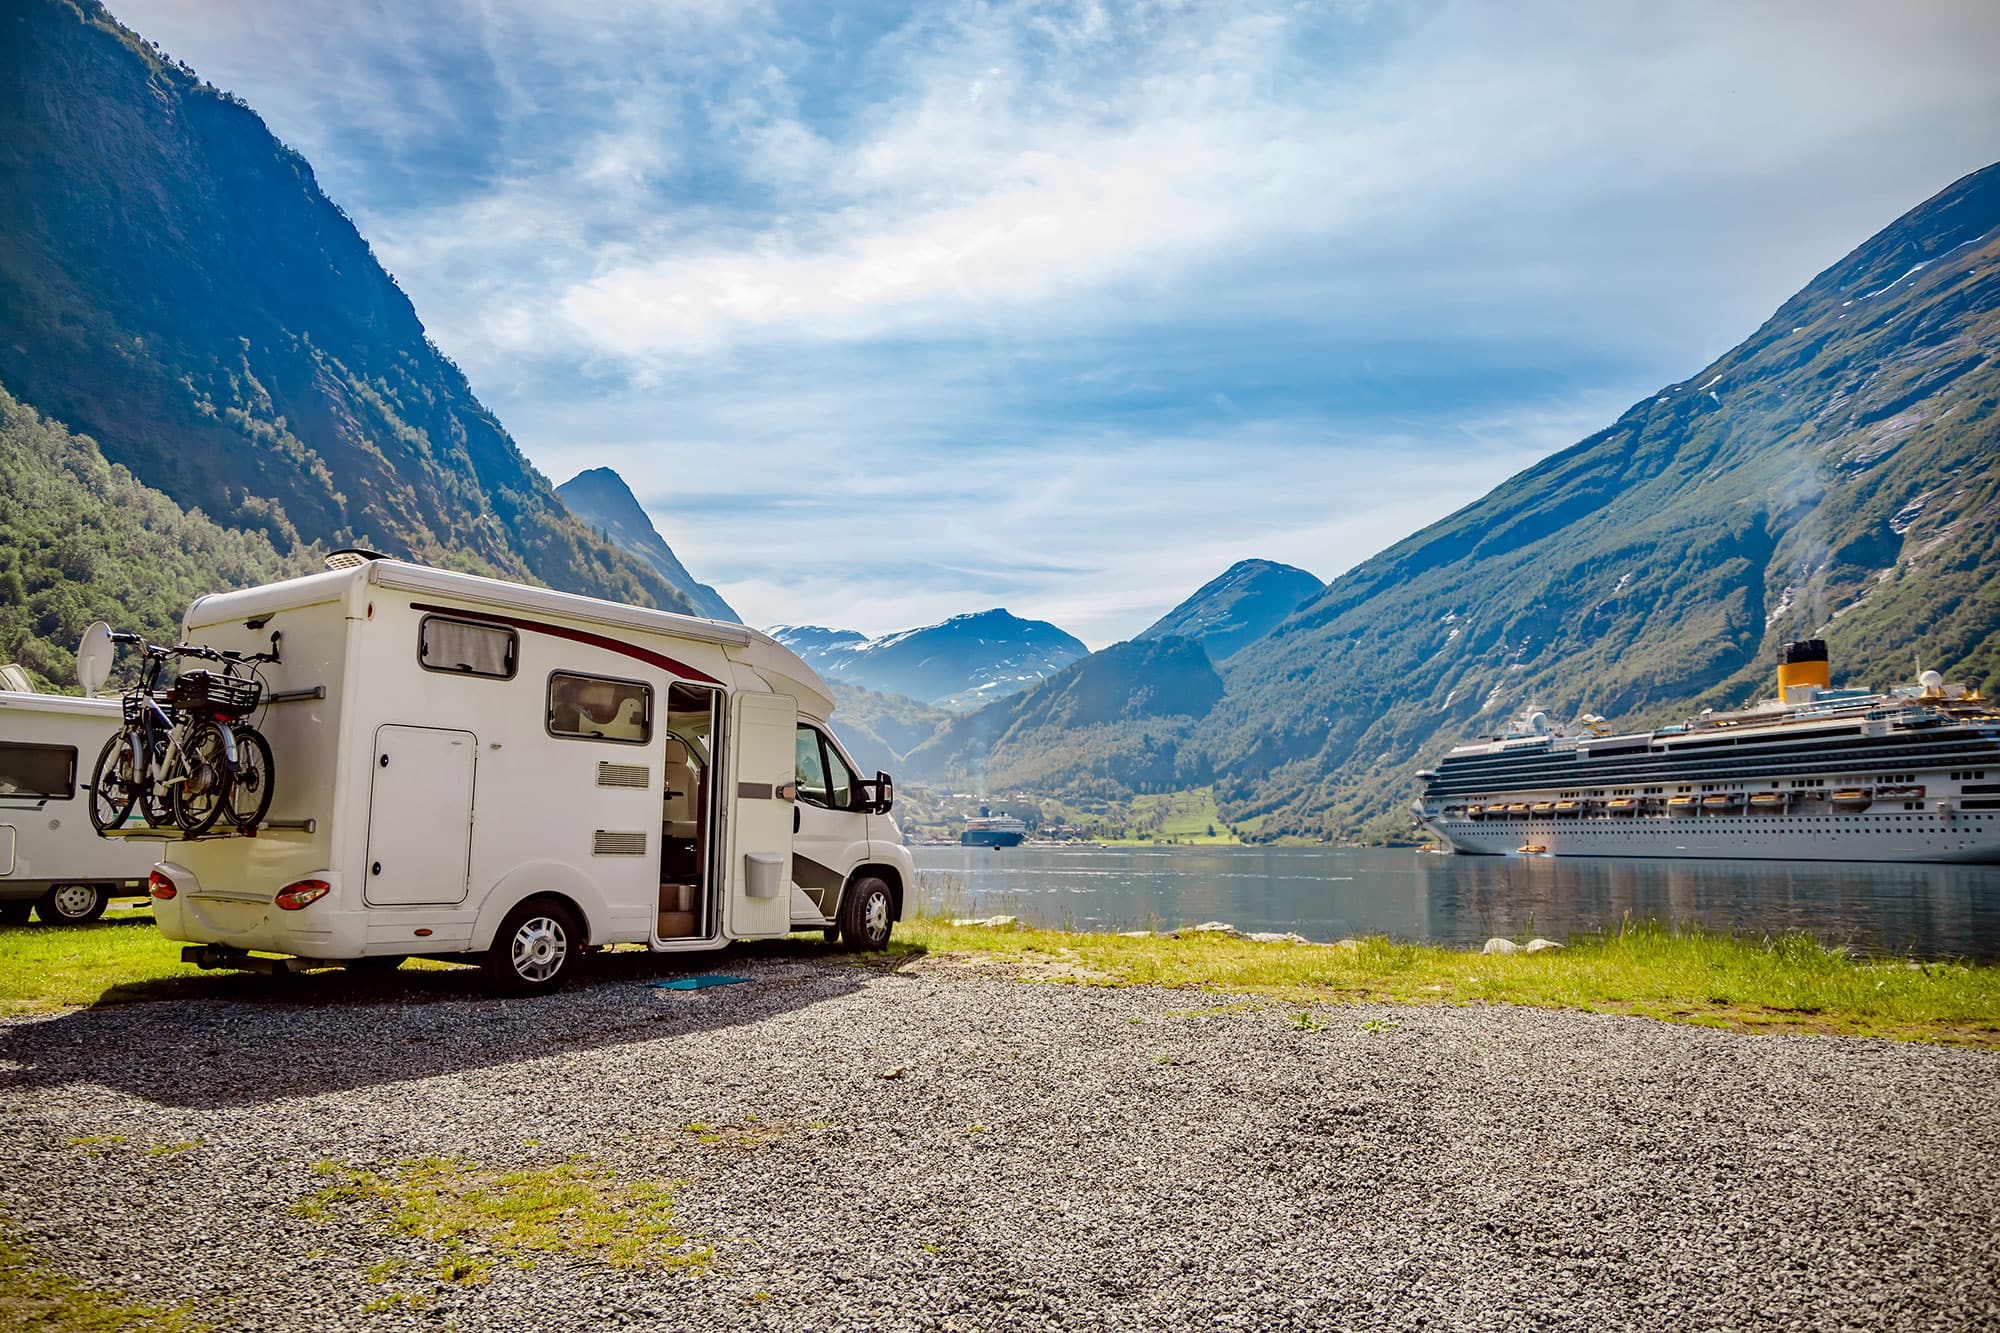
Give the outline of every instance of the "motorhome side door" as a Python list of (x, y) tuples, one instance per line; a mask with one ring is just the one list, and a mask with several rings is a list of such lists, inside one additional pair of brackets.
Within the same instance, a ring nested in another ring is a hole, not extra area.
[(796, 703), (788, 696), (745, 692), (737, 693), (731, 737), (731, 807), (725, 924), (731, 937), (783, 935), (789, 931), (791, 862), (796, 785), (795, 756)]

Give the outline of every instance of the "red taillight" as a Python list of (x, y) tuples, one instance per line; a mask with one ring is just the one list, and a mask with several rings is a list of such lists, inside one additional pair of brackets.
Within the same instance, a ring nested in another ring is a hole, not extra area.
[(149, 875), (148, 880), (149, 896), (158, 900), (172, 900), (177, 894), (177, 887), (170, 877), (154, 869)]
[(316, 901), (330, 892), (330, 886), (325, 880), (307, 879), (290, 884), (278, 892), (274, 900), (275, 905), (282, 910), (299, 910)]

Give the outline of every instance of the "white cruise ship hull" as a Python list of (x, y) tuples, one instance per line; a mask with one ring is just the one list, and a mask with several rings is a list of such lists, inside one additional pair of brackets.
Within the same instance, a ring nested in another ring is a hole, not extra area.
[(1520, 854), (1525, 848), (1558, 856), (1709, 858), (1803, 861), (1959, 862), (2000, 863), (2000, 815), (1978, 812), (1899, 812), (1891, 814), (1813, 815), (1767, 814), (1550, 817), (1478, 819), (1431, 816), (1422, 822), (1457, 852), (1478, 855)]

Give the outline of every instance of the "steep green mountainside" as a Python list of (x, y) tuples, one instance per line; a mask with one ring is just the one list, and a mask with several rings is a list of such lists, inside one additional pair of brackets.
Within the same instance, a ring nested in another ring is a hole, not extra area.
[(1676, 719), (1702, 706), (1741, 704), (1768, 690), (1779, 642), (1820, 633), (1830, 641), (1836, 680), (1884, 685), (1915, 676), (1915, 659), (1992, 692), (2000, 679), (2000, 279), (2000, 165), (1960, 180), (1828, 268), (1747, 340), (1696, 375), (1634, 406), (1609, 428), (1517, 475), (1481, 500), (1356, 567), (1227, 664), (1228, 695), (1196, 733), (1229, 818), (1265, 816), (1265, 831), (1344, 832), (1409, 801), (1415, 769), (1456, 740), (1493, 731), (1531, 703), (1565, 719), (1587, 711), (1630, 723)]
[(1023, 619), (998, 608), (956, 616), (940, 623), (868, 639), (855, 632), (811, 626), (775, 626), (769, 632), (830, 680), (840, 680), (959, 712), (976, 709), (1031, 686), (1089, 654), (1086, 645), (1049, 622)]
[(1085, 657), (1038, 684), (954, 721), (906, 757), (909, 778), (981, 789), (1082, 790), (1116, 795), (1190, 787), (1206, 781), (1206, 765), (1182, 744), (1197, 722), (1222, 696), (1223, 682), (1202, 646), (1194, 639), (1177, 636), (1125, 642)]
[(688, 600), (649, 567), (601, 542), (569, 514), (453, 365), (429, 341), (412, 307), (345, 215), (320, 192), (308, 163), (271, 137), (258, 115), (124, 30), (95, 0), (13, 0), (0, 44), (0, 381), (44, 415), (94, 437), (104, 455), (183, 507), (268, 536), (277, 550), (354, 543), (429, 562), (680, 610)]
[(555, 489), (570, 512), (619, 550), (635, 557), (688, 597), (698, 616), (740, 624), (741, 618), (713, 588), (695, 580), (681, 563), (637, 501), (623, 478), (613, 469), (603, 467), (586, 470)]
[(911, 699), (877, 692), (835, 680), (829, 683), (837, 703), (832, 725), (855, 762), (867, 776), (880, 769), (900, 778), (906, 773), (905, 757), (959, 715)]
[(316, 554), (306, 549), (282, 556), (261, 533), (228, 530), (197, 513), (187, 513), (119, 466), (107, 463), (92, 441), (45, 419), (0, 388), (0, 662), (18, 661), (30, 670), (43, 688), (74, 689), (74, 647), (86, 626), (98, 618), (156, 641), (175, 641), (185, 609), (199, 594), (286, 578), (318, 568)]
[(1309, 597), (1315, 596), (1325, 587), (1315, 575), (1297, 567), (1259, 559), (1239, 560), (1136, 637), (1144, 639), (1172, 635), (1192, 636), (1202, 642), (1213, 660), (1220, 662), (1270, 631)]

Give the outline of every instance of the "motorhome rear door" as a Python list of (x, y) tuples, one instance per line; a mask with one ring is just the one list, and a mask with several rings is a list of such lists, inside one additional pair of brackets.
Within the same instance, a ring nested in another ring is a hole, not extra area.
[(449, 904), (464, 901), (467, 891), (477, 740), (471, 732), (386, 724), (377, 730), (372, 772), (365, 900), (370, 905)]
[(791, 855), (794, 826), (796, 704), (789, 696), (744, 692), (736, 696), (736, 713), (731, 733), (733, 792), (726, 925), (734, 937), (782, 935), (790, 928)]

